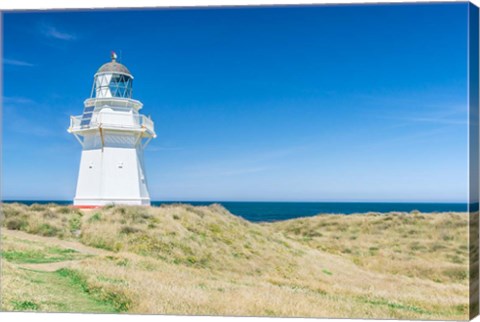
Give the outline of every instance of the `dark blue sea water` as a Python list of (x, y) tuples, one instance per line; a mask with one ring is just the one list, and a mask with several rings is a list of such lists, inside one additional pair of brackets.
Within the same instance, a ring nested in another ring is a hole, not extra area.
[[(160, 201), (153, 201), (152, 205), (183, 203), (194, 205), (209, 205), (214, 203), (218, 203), (222, 205), (232, 213), (254, 222), (283, 220), (320, 214), (345, 214), (373, 212), (389, 212), (393, 211), (408, 212), (415, 210), (422, 212), (446, 212), (450, 211), (461, 212), (467, 211), (467, 203), (383, 203), (361, 202), (206, 202), (184, 201), (180, 202)], [(67, 205), (72, 204), (72, 201), (56, 200), (44, 200), (40, 201), (28, 200), (19, 200), (18, 202), (26, 204), (40, 203), (44, 204), (50, 202)], [(16, 202), (11, 200), (6, 200), (3, 202)]]

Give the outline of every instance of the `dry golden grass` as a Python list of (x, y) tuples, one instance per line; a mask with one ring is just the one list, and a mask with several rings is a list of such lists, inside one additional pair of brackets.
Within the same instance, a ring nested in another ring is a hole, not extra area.
[(468, 272), (468, 217), (466, 213), (421, 214), (414, 212), (410, 213), (368, 214), (318, 216), (278, 222), (271, 225), (277, 230), (281, 231), (290, 239), (297, 241), (310, 247), (348, 258), (358, 265), (372, 271), (416, 277), (439, 282), (463, 283), (467, 280)]
[[(88, 289), (102, 294), (130, 312), (141, 313), (278, 316), (386, 318), (468, 319), (467, 245), (468, 229), (467, 214), (454, 213), (428, 214), (411, 213), (371, 214), (344, 216), (317, 216), (273, 223), (254, 224), (232, 215), (221, 206), (199, 207), (176, 205), (146, 208), (136, 207), (111, 207), (80, 213), (65, 207), (50, 205), (40, 209), (16, 204), (5, 204), (3, 226), (43, 235), (47, 229), (37, 229), (47, 224), (55, 228), (54, 235), (69, 241), (68, 248), (75, 242), (106, 250), (102, 254), (79, 260), (74, 267)], [(58, 239), (42, 238), (42, 242), (58, 244)], [(22, 223), (8, 224), (17, 218), (21, 218)], [(58, 216), (46, 216), (51, 212)]]

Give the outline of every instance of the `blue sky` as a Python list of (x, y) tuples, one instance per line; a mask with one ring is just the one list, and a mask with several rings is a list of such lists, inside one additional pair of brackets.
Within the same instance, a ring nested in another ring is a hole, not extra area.
[(426, 5), (393, 5), (199, 9), (6, 13), (4, 17), (3, 60), (4, 77), (3, 106), (3, 199), (74, 199), (81, 147), (67, 131), (70, 115), (82, 114), (84, 100), (89, 97), (95, 70), (109, 60), (109, 52), (114, 49), (135, 76), (133, 97), (145, 103), (142, 113), (153, 116), (158, 136), (144, 152), (152, 200), (347, 201), (427, 201), (466, 202), (468, 194), (467, 143), (467, 3)]

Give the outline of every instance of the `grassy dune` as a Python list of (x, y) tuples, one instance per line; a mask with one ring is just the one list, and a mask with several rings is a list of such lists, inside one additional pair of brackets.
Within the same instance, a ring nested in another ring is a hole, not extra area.
[[(2, 269), (2, 310), (72, 311), (93, 312), (103, 311), (173, 314), (385, 318), (468, 319), (468, 218), (466, 213), (442, 213), (438, 214), (406, 213), (339, 215), (322, 215), (272, 223), (252, 223), (231, 214), (221, 206), (197, 207), (186, 205), (172, 205), (148, 208), (111, 206), (98, 210), (86, 211), (55, 205), (39, 205), (3, 204)], [(51, 294), (57, 288), (60, 299), (64, 285), (73, 285), (70, 303), (82, 303), (63, 307), (44, 297), (40, 282), (48, 285)]]

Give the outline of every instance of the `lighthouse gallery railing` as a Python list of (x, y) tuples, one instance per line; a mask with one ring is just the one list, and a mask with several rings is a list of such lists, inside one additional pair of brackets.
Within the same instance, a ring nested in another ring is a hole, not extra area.
[(122, 129), (127, 129), (138, 130), (145, 129), (154, 134), (154, 125), (151, 119), (143, 115), (120, 114), (114, 113), (103, 112), (93, 115), (89, 122), (85, 122), (84, 115), (71, 116), (70, 121), (70, 131), (78, 131), (103, 127), (101, 128)]

